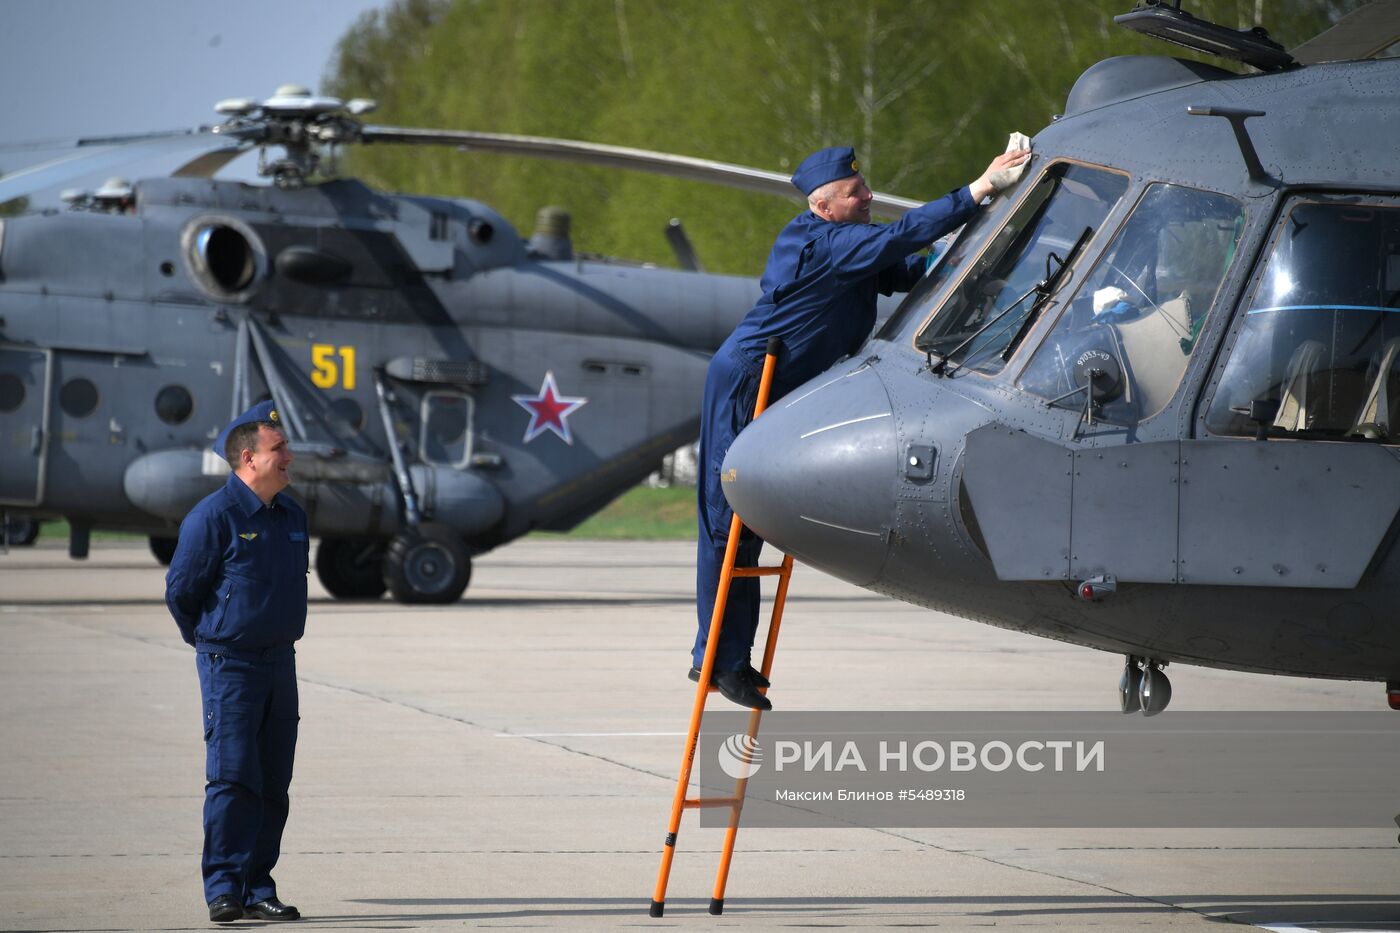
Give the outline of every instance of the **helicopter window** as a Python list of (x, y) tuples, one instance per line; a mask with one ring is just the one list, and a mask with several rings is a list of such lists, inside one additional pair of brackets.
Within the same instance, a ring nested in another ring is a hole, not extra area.
[(158, 416), (165, 424), (176, 425), (184, 423), (193, 412), (193, 400), (188, 390), (181, 385), (167, 385), (158, 392), (155, 399), (155, 409)]
[(1217, 434), (1400, 442), (1400, 287), (1400, 205), (1311, 198), (1294, 200), (1274, 232), (1270, 253), (1257, 272), (1246, 302), (1242, 325), (1206, 417), (1206, 429)]
[(90, 380), (83, 378), (75, 378), (65, 383), (60, 390), (59, 401), (61, 409), (67, 414), (76, 418), (86, 417), (96, 409), (98, 402), (98, 392), (95, 385)]
[(425, 462), (440, 463), (459, 467), (466, 465), (470, 455), (470, 431), (472, 416), (472, 400), (460, 393), (430, 392), (424, 396), (422, 404), (422, 434), (420, 447)]
[[(1032, 312), (1039, 312), (1036, 286), (1073, 260), (1070, 252), (1085, 245), (1125, 192), (1129, 178), (1118, 173), (1069, 163), (1052, 164), (999, 232), (994, 236), (929, 325), (916, 338), (916, 347), (954, 364), (990, 374), (1001, 370), (1032, 321)], [(962, 250), (972, 250), (980, 238), (962, 236), (945, 262), (945, 268), (955, 268), (963, 262)]]
[(1150, 185), (1133, 212), (1057, 322), (1021, 378), (1022, 389), (1073, 407), (1083, 407), (1086, 381), (1075, 369), (1086, 352), (1101, 351), (1111, 355), (1120, 382), (1105, 398), (1097, 393), (1100, 417), (1118, 423), (1132, 423), (1162, 410), (1176, 390), (1207, 314), (1233, 257), (1244, 222), (1240, 202), (1223, 195), (1167, 184)]
[(353, 398), (347, 396), (335, 399), (330, 405), (330, 413), (332, 420), (354, 432), (362, 431), (365, 425), (365, 414), (358, 402)]
[(22, 404), (26, 394), (23, 382), (14, 373), (0, 373), (0, 412), (11, 412), (17, 410)]

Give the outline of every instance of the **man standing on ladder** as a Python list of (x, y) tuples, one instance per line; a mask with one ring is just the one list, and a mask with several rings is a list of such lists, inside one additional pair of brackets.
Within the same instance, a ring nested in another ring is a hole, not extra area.
[[(790, 180), (808, 200), (808, 210), (791, 220), (775, 240), (761, 281), (762, 297), (715, 354), (708, 368), (702, 405), (698, 484), (697, 601), (698, 628), (689, 679), (699, 681), (732, 515), (722, 489), (721, 465), (733, 440), (752, 417), (768, 340), (775, 337), (782, 341), (769, 403), (858, 350), (875, 323), (877, 295), (908, 291), (920, 280), (926, 266), (919, 252), (973, 216), (982, 200), (1016, 182), (1031, 151), (1020, 147), (995, 158), (977, 180), (886, 225), (871, 224), (871, 194), (852, 147), (834, 147), (815, 152), (801, 163)], [(759, 579), (745, 577), (732, 582), (714, 661), (711, 681), (723, 696), (739, 705), (768, 711), (772, 703), (758, 690), (769, 685), (752, 665), (750, 655), (758, 624)], [(756, 567), (763, 541), (745, 527), (737, 552), (736, 567)]]

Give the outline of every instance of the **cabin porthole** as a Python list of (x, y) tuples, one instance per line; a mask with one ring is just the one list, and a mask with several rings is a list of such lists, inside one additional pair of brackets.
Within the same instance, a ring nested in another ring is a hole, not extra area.
[(24, 385), (18, 376), (12, 373), (0, 373), (0, 412), (11, 412), (17, 410), (23, 403), (26, 393)]
[(193, 399), (186, 387), (171, 384), (164, 387), (157, 393), (154, 403), (156, 412), (161, 421), (172, 426), (184, 423), (193, 413)]
[(68, 381), (60, 388), (59, 401), (61, 409), (68, 415), (75, 418), (81, 418), (90, 415), (98, 405), (99, 395), (95, 384), (88, 379), (79, 377)]

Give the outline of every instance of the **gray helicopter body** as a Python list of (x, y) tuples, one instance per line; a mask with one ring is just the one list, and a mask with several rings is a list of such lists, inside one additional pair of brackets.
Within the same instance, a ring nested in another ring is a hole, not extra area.
[[(1400, 403), (1400, 113), (1400, 60), (1337, 62), (1247, 77), (1170, 58), (1131, 57), (1102, 62), (1081, 76), (1061, 117), (1034, 137), (1034, 160), (1022, 180), (974, 221), (920, 286), (857, 355), (783, 398), (739, 436), (725, 464), (730, 502), (756, 533), (802, 562), (883, 594), (991, 624), (1127, 655), (1136, 682), (1166, 661), (1263, 672), (1388, 681), (1400, 680), (1400, 549), (1395, 546), (1400, 499), (1400, 419), (1392, 430), (1390, 407)], [(1243, 124), (1248, 140), (1238, 143), (1231, 120)]]
[[(208, 447), (230, 416), (262, 397), (275, 397), (297, 454), (293, 491), (307, 507), (313, 534), (373, 545), (408, 530), (403, 486), (408, 485), (421, 519), (449, 529), (476, 553), (535, 529), (567, 529), (654, 470), (664, 455), (696, 435), (698, 399), (708, 357), (758, 295), (754, 280), (575, 258), (557, 229), (528, 244), (500, 216), (474, 201), (388, 196), (349, 180), (287, 189), (195, 178), (157, 178), (137, 184), (131, 213), (78, 210), (39, 212), (3, 220), (0, 232), (0, 500), (12, 514), (67, 518), (77, 528), (118, 528), (171, 537), (192, 504), (225, 481), (227, 466)], [(386, 440), (386, 422), (394, 425), (401, 471)]]

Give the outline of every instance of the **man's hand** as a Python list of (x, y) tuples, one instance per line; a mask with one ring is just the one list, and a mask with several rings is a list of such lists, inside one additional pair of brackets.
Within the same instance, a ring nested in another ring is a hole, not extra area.
[(1010, 150), (995, 158), (980, 177), (969, 186), (973, 200), (979, 202), (989, 195), (997, 193), (1009, 187), (1019, 179), (1031, 154), (1030, 148), (1020, 148)]

